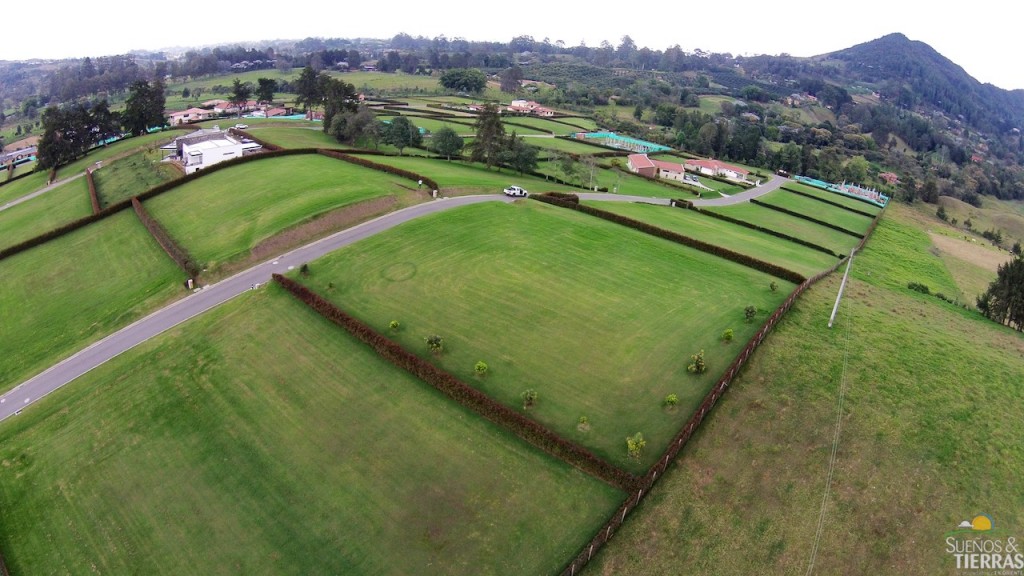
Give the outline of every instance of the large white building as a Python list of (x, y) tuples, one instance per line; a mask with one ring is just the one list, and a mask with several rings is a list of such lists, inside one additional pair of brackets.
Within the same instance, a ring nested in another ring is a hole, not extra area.
[(243, 156), (261, 149), (261, 145), (254, 142), (247, 141), (226, 131), (222, 131), (216, 126), (212, 129), (201, 129), (184, 136), (179, 137), (172, 143), (161, 148), (165, 151), (165, 158), (172, 158), (181, 163), (187, 175), (199, 170), (224, 161)]

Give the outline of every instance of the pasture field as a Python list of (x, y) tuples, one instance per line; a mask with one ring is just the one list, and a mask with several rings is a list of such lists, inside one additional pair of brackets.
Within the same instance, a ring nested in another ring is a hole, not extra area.
[(323, 132), (319, 123), (314, 127), (308, 127), (272, 125), (261, 125), (251, 124), (247, 132), (256, 138), (285, 148), (337, 148), (348, 147), (338, 142), (334, 137)]
[[(998, 200), (988, 197), (982, 197), (982, 207), (978, 208), (955, 198), (943, 196), (939, 198), (939, 203), (944, 207), (950, 220), (956, 218), (959, 226), (963, 227), (966, 220), (970, 219), (972, 227), (976, 232), (979, 242), (988, 242), (980, 236), (980, 232), (990, 230), (1000, 230), (1004, 238), (1004, 245), (1009, 248), (1016, 241), (1024, 243), (1024, 203)], [(923, 202), (917, 202), (914, 207), (919, 211), (934, 217), (937, 207)], [(964, 230), (960, 235), (973, 233)]]
[[(625, 170), (612, 169), (596, 166), (593, 172), (593, 180), (591, 180), (590, 172), (584, 163), (577, 162), (578, 173), (572, 177), (572, 182), (588, 187), (592, 181), (594, 186), (605, 187), (612, 193), (617, 187), (618, 194), (641, 196), (656, 198), (673, 198), (696, 199), (696, 196), (688, 191), (692, 188), (667, 184), (660, 184), (633, 174)], [(538, 165), (538, 172), (550, 175), (562, 179), (566, 178), (557, 162), (543, 162)], [(575, 189), (572, 192), (584, 192), (587, 190)]]
[[(555, 121), (541, 117), (525, 116), (516, 116), (505, 118), (507, 124), (508, 123), (527, 125), (542, 131), (542, 132), (557, 135), (567, 135), (581, 131), (579, 127), (569, 126), (559, 121)], [(512, 127), (507, 125), (507, 130)], [(514, 128), (520, 129), (519, 125)]]
[(789, 181), (784, 186), (804, 193), (852, 208), (861, 212), (876, 214), (882, 210), (882, 208), (872, 204), (854, 199), (840, 194), (827, 191), (795, 181)]
[(408, 186), (415, 187), (415, 182), (317, 154), (310, 154), (253, 161), (194, 180), (146, 202), (149, 213), (199, 262), (212, 271), (245, 256), (262, 241), (330, 211), (376, 198), (406, 196)]
[(91, 214), (92, 208), (86, 179), (82, 177), (62, 185), (44, 194), (22, 203), (0, 211), (0, 249), (9, 247), (44, 233), (59, 226)]
[(0, 188), (0, 205), (1, 205), (31, 193), (45, 186), (49, 175), (45, 172), (38, 172), (19, 180), (4, 184)]
[[(512, 204), (477, 204), (410, 222), (312, 262), (309, 277), (297, 279), (384, 333), (393, 319), (403, 326), (393, 337), (409, 351), (430, 358), (423, 338), (434, 333), (445, 338), (445, 353), (431, 360), (505, 405), (522, 410), (521, 393), (529, 387), (538, 391), (539, 401), (526, 413), (557, 433), (585, 445), (606, 460), (635, 473), (645, 470), (658, 456), (763, 319), (791, 292), (793, 284), (723, 259), (579, 213), (527, 200)], [(638, 460), (628, 457), (624, 438), (642, 431), (648, 448)], [(690, 355), (705, 349), (708, 371), (700, 376), (687, 371)], [(744, 323), (743, 308), (753, 304), (760, 311), (757, 322)], [(668, 411), (661, 405), (667, 394), (678, 394), (679, 407)], [(475, 377), (474, 365), (482, 359), (491, 368), (484, 378)], [(735, 343), (723, 344), (718, 338), (727, 327), (735, 330)], [(587, 416), (592, 427), (586, 433), (577, 429), (578, 417)], [(776, 293), (768, 288), (773, 279), (781, 286)]]
[(138, 151), (151, 149), (168, 142), (179, 136), (186, 135), (188, 131), (175, 129), (129, 138), (115, 142), (107, 146), (94, 149), (85, 156), (58, 169), (57, 179), (66, 178), (83, 171), (92, 164), (100, 161), (105, 162), (112, 159), (128, 155)]
[(450, 162), (442, 160), (404, 156), (400, 157), (386, 157), (365, 155), (361, 157), (380, 163), (412, 171), (429, 177), (437, 181), (441, 188), (440, 192), (445, 196), (500, 193), (509, 184), (518, 184), (532, 192), (558, 191), (563, 192), (573, 192), (572, 188), (545, 181), (529, 175), (521, 175), (507, 170), (499, 171), (495, 169), (488, 170), (483, 165), (454, 160)]
[(782, 190), (776, 190), (758, 198), (760, 202), (782, 208), (832, 224), (857, 233), (864, 234), (871, 223), (872, 218), (808, 198)]
[(543, 137), (536, 137), (526, 138), (525, 142), (543, 149), (552, 151), (565, 152), (581, 155), (589, 155), (603, 151), (603, 149), (572, 140), (567, 140), (559, 138)]
[(142, 193), (155, 186), (182, 176), (182, 172), (170, 163), (161, 163), (162, 153), (158, 148), (137, 152), (117, 160), (93, 172), (93, 176), (101, 208)]
[(90, 566), (103, 573), (182, 574), (292, 573), (383, 574), (538, 574), (554, 572), (576, 552), (625, 496), (620, 492), (531, 447), (444, 398), (428, 386), (390, 364), (274, 286), (238, 298), (120, 356), (0, 426), (0, 460), (6, 473), (0, 476), (0, 549), (12, 573), (57, 573)]
[(702, 215), (694, 211), (668, 207), (631, 203), (609, 202), (583, 202), (587, 205), (649, 223), (653, 225), (779, 265), (809, 277), (830, 267), (838, 260), (829, 255), (792, 242), (734, 224)]
[(700, 208), (706, 211), (719, 213), (814, 243), (818, 245), (832, 250), (838, 254), (846, 254), (857, 245), (859, 239), (853, 236), (826, 227), (818, 224), (747, 202), (736, 205), (720, 207), (711, 206)]
[[(455, 131), (458, 135), (465, 137), (475, 135), (475, 129), (473, 125), (475, 118), (455, 119), (449, 120), (437, 118), (430, 118), (408, 114), (406, 115), (415, 126), (424, 128), (432, 133), (436, 132), (443, 127), (448, 127)], [(426, 137), (424, 141), (430, 141)]]
[(4, 391), (100, 338), (126, 325), (174, 298), (184, 295), (183, 274), (152, 238), (132, 211), (128, 210), (54, 240), (0, 261), (0, 277), (4, 278), (4, 290), (0, 291), (0, 314), (4, 327), (0, 332), (0, 390)]
[(904, 278), (890, 275), (905, 265), (925, 279), (946, 276), (941, 261), (929, 253), (927, 234), (892, 205), (862, 252), (856, 255), (834, 329), (826, 327), (842, 275), (834, 274), (805, 293), (765, 341), (669, 471), (584, 574), (802, 574), (808, 572), (837, 420), (838, 397), (846, 363), (842, 426), (814, 574), (955, 574), (956, 560), (946, 552), (945, 536), (961, 522), (987, 512), (1007, 534), (1019, 534), (1024, 526), (1024, 493), (1018, 487), (1024, 468), (1024, 448), (1018, 440), (1024, 401), (1024, 336), (972, 313), (905, 288)]

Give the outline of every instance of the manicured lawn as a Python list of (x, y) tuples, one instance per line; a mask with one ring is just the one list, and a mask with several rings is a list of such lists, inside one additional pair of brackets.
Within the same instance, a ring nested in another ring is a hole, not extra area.
[(162, 154), (159, 149), (139, 151), (111, 163), (94, 172), (93, 176), (101, 206), (106, 207), (119, 201), (138, 195), (155, 186), (182, 176), (182, 172), (170, 164), (161, 162)]
[[(443, 127), (448, 127), (455, 131), (458, 135), (465, 137), (475, 135), (474, 120), (476, 119), (470, 118), (447, 120), (435, 118), (428, 118), (412, 115), (407, 115), (409, 119), (415, 126), (424, 128), (432, 133), (436, 132)], [(425, 142), (429, 142), (429, 139), (425, 138)]]
[[(478, 204), (419, 219), (310, 263), (311, 276), (298, 279), (383, 332), (393, 319), (403, 326), (394, 337), (410, 351), (423, 355), (505, 404), (522, 409), (521, 392), (535, 388), (541, 398), (528, 414), (558, 433), (585, 445), (615, 464), (639, 473), (657, 457), (759, 324), (743, 322), (743, 307), (755, 305), (761, 322), (793, 289), (793, 285), (731, 262), (586, 215), (526, 200), (513, 204)], [(627, 458), (625, 437), (642, 431), (649, 447), (639, 461)], [(445, 354), (435, 359), (427, 352), (424, 337), (438, 333), (447, 342)], [(698, 376), (687, 372), (690, 355), (706, 349), (708, 372)], [(681, 404), (673, 413), (661, 408), (664, 397), (677, 393)], [(481, 359), (491, 367), (486, 378), (476, 378), (472, 367)], [(724, 329), (734, 328), (737, 342), (727, 345), (718, 341)], [(576, 430), (579, 416), (588, 416), (592, 428), (586, 432)], [(778, 293), (768, 290), (773, 279), (781, 285)]]
[(113, 143), (105, 147), (97, 148), (85, 156), (69, 164), (58, 169), (57, 179), (66, 178), (84, 170), (89, 166), (99, 161), (106, 161), (116, 156), (129, 155), (134, 152), (158, 147), (163, 144), (171, 141), (175, 138), (189, 133), (184, 130), (168, 130), (145, 135), (133, 137)]
[(192, 256), (211, 270), (245, 254), (262, 240), (328, 211), (378, 197), (405, 194), (404, 186), (415, 186), (415, 182), (316, 154), (310, 154), (253, 161), (200, 178), (146, 202), (147, 209)]
[(132, 211), (124, 211), (116, 215), (7, 259), (0, 261), (0, 277), (4, 278), (4, 289), (0, 291), (0, 314), (4, 328), (0, 332), (0, 389), (5, 391), (103, 336), (139, 318), (159, 305), (184, 294), (183, 275), (152, 238)]
[(749, 203), (744, 203), (736, 205), (719, 207), (702, 207), (702, 210), (716, 212), (814, 243), (832, 250), (838, 254), (846, 254), (860, 242), (858, 238), (826, 227), (812, 222)]
[(275, 144), (284, 148), (336, 148), (349, 147), (340, 143), (333, 137), (323, 132), (319, 123), (314, 127), (287, 127), (278, 125), (263, 127), (252, 124), (247, 131), (254, 137), (272, 144)]
[(19, 180), (7, 183), (0, 186), (0, 205), (1, 205), (31, 193), (45, 186), (49, 175), (45, 172), (39, 172)]
[(1024, 493), (1019, 488), (1024, 469), (1024, 448), (1020, 442), (1020, 414), (1024, 409), (1024, 337), (934, 298), (907, 291), (885, 273), (901, 264), (918, 271), (942, 266), (923, 243), (893, 244), (894, 239), (920, 239), (925, 233), (890, 207), (863, 252), (855, 259), (835, 328), (826, 327), (842, 275), (837, 274), (805, 293), (768, 338), (649, 497), (584, 574), (806, 574), (823, 499), (835, 428), (840, 381), (847, 378), (841, 431), (814, 574), (957, 574), (955, 558), (946, 552), (945, 536), (964, 520), (985, 512), (1009, 535), (1019, 534), (1024, 523)]
[(840, 194), (831, 192), (818, 188), (797, 182), (787, 182), (784, 187), (789, 188), (820, 198), (852, 208), (861, 212), (876, 214), (882, 210), (881, 207)]
[[(539, 117), (525, 116), (511, 117), (506, 119), (506, 123), (520, 124), (533, 127), (547, 133), (558, 135), (567, 135), (581, 131), (580, 127), (574, 127), (558, 122)], [(519, 126), (514, 127), (519, 130)]]
[(368, 155), (364, 157), (373, 161), (412, 171), (429, 177), (437, 181), (444, 195), (452, 196), (456, 195), (501, 193), (503, 188), (513, 183), (524, 187), (532, 192), (557, 191), (571, 192), (572, 188), (555, 184), (532, 176), (518, 174), (505, 169), (500, 172), (495, 168), (488, 170), (481, 164), (474, 164), (458, 161), (449, 162), (442, 160), (411, 157), (385, 157)]
[(0, 549), (12, 573), (56, 573), (87, 565), (103, 573), (182, 574), (294, 573), (301, 574), (551, 574), (577, 552), (624, 497), (620, 492), (530, 447), (451, 402), (421, 382), (389, 364), (284, 293), (274, 288), (243, 296), (117, 358), (0, 426), (0, 458), (7, 473), (0, 475)]
[(601, 149), (575, 141), (558, 138), (537, 137), (525, 139), (526, 143), (536, 146), (545, 150), (552, 150), (582, 155), (590, 155), (602, 151)]
[[(686, 187), (659, 183), (637, 176), (625, 170), (614, 170), (597, 166), (593, 172), (593, 181), (590, 177), (590, 171), (583, 162), (577, 162), (578, 173), (572, 177), (573, 182), (587, 186), (593, 182), (594, 186), (607, 188), (610, 193), (617, 189), (619, 194), (641, 196), (656, 198), (673, 198), (696, 199), (695, 195), (689, 191), (691, 187)], [(557, 162), (544, 162), (539, 164), (538, 171), (561, 179), (566, 178)], [(575, 189), (574, 192), (584, 192), (585, 190)], [(625, 166), (624, 160), (620, 165)]]
[(789, 241), (731, 223), (705, 216), (691, 210), (641, 204), (612, 202), (585, 202), (585, 204), (607, 211), (619, 214), (744, 254), (779, 265), (809, 277), (832, 266), (838, 260), (829, 255)]
[(872, 218), (808, 198), (782, 190), (776, 190), (758, 198), (758, 200), (767, 204), (787, 209), (797, 213), (836, 225), (851, 231), (863, 234), (871, 224)]
[(82, 177), (30, 200), (0, 211), (0, 249), (14, 245), (44, 233), (56, 227), (91, 214), (92, 210), (86, 178)]

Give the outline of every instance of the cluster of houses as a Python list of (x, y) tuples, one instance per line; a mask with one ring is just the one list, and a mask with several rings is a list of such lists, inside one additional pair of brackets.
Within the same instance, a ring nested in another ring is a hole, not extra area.
[(691, 180), (687, 172), (700, 175), (722, 177), (737, 181), (746, 181), (750, 171), (713, 159), (687, 159), (682, 163), (669, 162), (650, 158), (647, 154), (632, 154), (627, 157), (627, 164), (630, 171), (648, 177), (676, 180), (681, 182)]
[(251, 100), (238, 104), (223, 100), (218, 99), (202, 102), (202, 107), (193, 107), (186, 110), (166, 113), (170, 126), (217, 118), (233, 114), (245, 113), (251, 116), (268, 118), (289, 115), (293, 112), (291, 108), (270, 105)]
[(555, 115), (555, 110), (543, 106), (534, 101), (522, 100), (514, 100), (504, 109), (509, 112), (523, 114), (527, 114), (544, 117), (551, 117)]

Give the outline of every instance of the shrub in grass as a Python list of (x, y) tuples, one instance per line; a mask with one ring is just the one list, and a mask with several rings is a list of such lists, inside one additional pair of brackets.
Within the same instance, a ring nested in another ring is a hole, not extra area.
[(701, 374), (706, 371), (706, 363), (704, 357), (704, 351), (702, 348), (698, 353), (691, 356), (691, 364), (687, 366), (687, 370), (692, 373)]
[(669, 409), (669, 410), (673, 410), (679, 403), (679, 399), (677, 395), (673, 393), (674, 394), (668, 394), (663, 401), (663, 406)]
[(769, 286), (772, 292), (776, 292), (778, 289), (778, 283), (774, 281), (772, 281)]
[(489, 368), (485, 362), (481, 360), (476, 363), (474, 367), (474, 371), (477, 376), (480, 377), (486, 376), (488, 372)]
[(439, 354), (444, 351), (444, 347), (443, 338), (438, 335), (431, 335), (425, 338), (426, 343), (431, 352), (435, 354)]
[(584, 432), (589, 430), (590, 428), (589, 420), (587, 416), (580, 416), (577, 425), (577, 429)]
[(745, 322), (750, 323), (754, 319), (757, 313), (757, 308), (752, 305), (745, 307), (744, 312)]
[(529, 408), (533, 406), (536, 402), (538, 398), (538, 394), (535, 390), (531, 388), (524, 391), (521, 395), (524, 404), (524, 408)]
[(926, 285), (916, 282), (909, 282), (907, 286), (909, 289), (925, 294), (930, 294), (930, 288)]
[(628, 455), (633, 458), (638, 460), (646, 444), (641, 432), (638, 432), (634, 435), (626, 438)]
[(400, 328), (400, 322), (397, 320), (392, 320), (389, 324), (389, 329), (393, 332), (397, 332)]
[(721, 338), (722, 342), (728, 343), (732, 341), (734, 337), (734, 332), (731, 328), (723, 331)]

